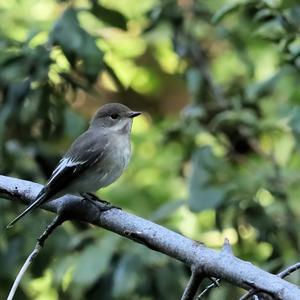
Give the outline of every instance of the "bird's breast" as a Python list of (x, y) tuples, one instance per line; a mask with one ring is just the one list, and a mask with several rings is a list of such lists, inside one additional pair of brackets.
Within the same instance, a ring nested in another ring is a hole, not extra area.
[(110, 148), (110, 151), (113, 162), (111, 163), (119, 165), (120, 168), (125, 169), (128, 165), (130, 159), (131, 153), (131, 149), (130, 140), (127, 136), (123, 135), (118, 135), (112, 139), (112, 144)]
[(110, 184), (116, 180), (122, 174), (124, 170), (128, 165), (130, 159), (131, 153), (131, 147), (129, 138), (115, 136), (111, 138), (111, 141), (108, 146), (106, 150), (107, 151), (103, 159), (99, 162), (100, 166), (98, 166), (99, 173), (98, 174), (98, 180), (99, 188), (106, 186)]

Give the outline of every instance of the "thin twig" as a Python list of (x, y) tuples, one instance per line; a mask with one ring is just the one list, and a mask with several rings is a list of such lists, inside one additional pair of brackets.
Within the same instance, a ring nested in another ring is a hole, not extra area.
[(239, 298), (241, 299), (238, 300), (243, 300), (250, 299), (250, 297), (252, 297), (257, 291), (258, 293), (258, 291), (254, 289), (250, 289), (252, 290), (249, 290), (246, 294)]
[(261, 294), (263, 297), (263, 299), (268, 300), (282, 299), (282, 297), (281, 295), (277, 295), (271, 292), (266, 289), (262, 288), (257, 288), (255, 282), (249, 281), (248, 282), (244, 282), (251, 288), (249, 291), (246, 295), (244, 295), (245, 298), (243, 299), (248, 299), (253, 296), (254, 300), (260, 299), (258, 295)]
[(300, 269), (300, 262), (297, 263), (289, 267), (277, 274), (277, 276), (281, 277), (279, 278), (284, 278), (286, 277), (297, 270)]
[(198, 295), (197, 300), (201, 299), (210, 289), (221, 286), (219, 285), (220, 279), (209, 278), (213, 281), (213, 283), (209, 285)]
[(40, 237), (38, 238), (37, 243), (40, 247), (44, 247), (43, 246), (46, 240), (55, 229), (63, 223), (66, 219), (60, 214), (59, 213), (47, 227)]
[(46, 229), (43, 233), (38, 239), (34, 249), (28, 257), (23, 265), (16, 278), (11, 289), (7, 298), (7, 300), (13, 300), (14, 296), (23, 276), (29, 267), (42, 249), (44, 244), (46, 240), (55, 229), (64, 222), (64, 218), (60, 215), (57, 215), (52, 222), (48, 225)]
[(181, 298), (181, 300), (190, 300), (194, 299), (197, 293), (199, 287), (202, 281), (205, 277), (203, 273), (200, 273), (194, 269), (192, 269), (192, 271), (190, 279), (187, 285)]
[(15, 280), (7, 298), (7, 300), (12, 300), (18, 287), (23, 276), (28, 268), (40, 251), (41, 249), (40, 245), (37, 243), (34, 249), (30, 255), (29, 255), (21, 269), (18, 274)]

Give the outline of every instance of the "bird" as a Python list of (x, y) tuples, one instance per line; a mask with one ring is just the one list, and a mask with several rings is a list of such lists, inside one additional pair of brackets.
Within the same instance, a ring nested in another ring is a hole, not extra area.
[(118, 103), (109, 103), (100, 107), (91, 120), (88, 129), (76, 139), (58, 163), (46, 184), (41, 190), (34, 201), (20, 214), (11, 222), (6, 226), (9, 228), (31, 211), (37, 208), (43, 204), (66, 194), (81, 195), (88, 193), (93, 193), (104, 187), (109, 185), (119, 178), (128, 165), (131, 155), (131, 141), (130, 141), (133, 119), (142, 113), (130, 109), (125, 105)]

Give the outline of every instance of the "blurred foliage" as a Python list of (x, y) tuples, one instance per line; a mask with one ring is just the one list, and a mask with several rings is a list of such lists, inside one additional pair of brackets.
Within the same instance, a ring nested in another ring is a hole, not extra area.
[[(298, 260), (300, 247), (299, 167), (300, 104), (300, 3), (295, 0), (239, 0), (235, 1), (165, 0), (95, 0), (55, 1), (11, 0), (0, 3), (0, 170), (2, 174), (44, 183), (56, 164), (73, 139), (87, 127), (89, 117), (104, 101), (119, 101), (147, 113), (135, 120), (133, 131), (134, 152), (129, 168), (119, 181), (100, 192), (101, 196), (126, 209), (219, 249), (227, 236), (232, 244), (235, 254), (274, 273)], [(182, 264), (111, 233), (85, 224), (67, 223), (55, 233), (23, 280), (16, 299), (179, 299), (190, 272)], [(24, 207), (2, 200), (0, 204), (0, 298), (4, 299), (21, 265), (35, 244), (35, 240), (53, 216), (40, 210), (13, 229), (6, 232), (5, 225)], [(224, 282), (220, 288), (211, 291), (206, 299), (236, 299), (242, 291)], [(290, 279), (299, 285), (299, 276), (293, 274)], [(210, 282), (203, 282), (202, 289)]]

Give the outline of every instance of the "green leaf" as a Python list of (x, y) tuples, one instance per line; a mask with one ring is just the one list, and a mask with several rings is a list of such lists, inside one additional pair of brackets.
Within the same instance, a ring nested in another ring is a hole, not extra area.
[(48, 77), (49, 67), (51, 63), (51, 60), (49, 56), (49, 52), (44, 46), (39, 46), (33, 49), (25, 47), (19, 53), (9, 57), (3, 60), (0, 64), (0, 81), (7, 84), (13, 82), (18, 82), (24, 80), (30, 76), (34, 80), (46, 80)]
[(111, 9), (107, 8), (102, 5), (100, 5), (94, 1), (93, 0), (93, 5), (91, 9), (91, 12), (98, 18), (102, 21), (114, 27), (116, 27), (125, 30), (127, 29), (127, 21), (125, 17), (121, 13)]
[[(170, 263), (159, 271), (156, 275), (155, 278), (155, 285), (157, 288), (158, 297), (155, 299), (178, 299), (178, 295), (180, 295), (180, 293), (184, 288), (185, 277), (184, 270), (181, 268), (176, 264), (172, 264)], [(176, 274), (177, 283), (175, 286), (174, 283), (174, 274)]]
[(211, 125), (214, 130), (215, 130), (225, 124), (235, 125), (236, 124), (244, 124), (248, 126), (255, 127), (257, 124), (257, 117), (255, 112), (251, 109), (241, 109), (239, 110), (230, 110), (222, 112), (216, 115), (216, 117), (212, 120)]
[(224, 5), (214, 14), (212, 18), (212, 22), (215, 24), (219, 22), (227, 15), (232, 12), (236, 10), (241, 6), (242, 2), (240, 1), (236, 2), (230, 2)]
[(224, 172), (225, 171), (223, 167), (224, 163), (220, 159), (213, 155), (210, 147), (204, 147), (195, 151), (192, 157), (192, 169), (190, 178), (189, 183), (189, 206), (191, 210), (196, 212), (217, 207), (224, 199), (226, 191), (222, 185), (220, 184), (215, 176), (220, 171)]
[(96, 81), (99, 72), (102, 66), (102, 59), (103, 55), (99, 48), (96, 45), (95, 39), (82, 28), (80, 27), (77, 16), (77, 10), (70, 8), (65, 11), (60, 19), (56, 23), (50, 35), (52, 43), (60, 46), (62, 50), (72, 67), (85, 75), (90, 82)]
[(271, 94), (274, 90), (274, 88), (278, 82), (283, 76), (287, 74), (288, 73), (284, 71), (284, 68), (277, 73), (272, 76), (266, 80), (255, 83), (248, 86), (245, 91), (248, 99), (252, 100), (257, 100), (257, 99)]
[(91, 286), (101, 275), (108, 271), (111, 258), (115, 250), (119, 241), (119, 237), (109, 235), (98, 241), (98, 243), (88, 246), (82, 251), (80, 256), (77, 261), (74, 271), (74, 276), (72, 281), (75, 285), (79, 285), (85, 287)]
[(7, 84), (13, 82), (17, 82), (24, 79), (27, 75), (27, 69), (24, 67), (26, 59), (26, 55), (21, 54), (6, 59), (6, 60), (1, 63), (0, 76), (0, 80), (5, 84)]
[(272, 9), (265, 8), (260, 10), (255, 14), (254, 19), (256, 21), (261, 21), (263, 20), (274, 16), (274, 11), (270, 10)]
[[(294, 107), (291, 116), (291, 120), (290, 118), (289, 124), (291, 127), (294, 133), (298, 138), (300, 135), (300, 106), (298, 105)], [(297, 97), (299, 97), (300, 95), (299, 96), (297, 92)], [(299, 138), (296, 140), (299, 141)]]
[(186, 79), (187, 85), (187, 86), (192, 96), (196, 99), (199, 95), (199, 91), (203, 88), (204, 82), (203, 76), (199, 69), (200, 68), (191, 68), (187, 71), (186, 75), (187, 81)]
[(277, 162), (280, 166), (285, 166), (289, 161), (291, 159), (291, 155), (294, 149), (295, 145), (295, 139), (293, 135), (289, 133), (285, 133), (273, 139), (274, 143), (274, 157)]
[(139, 274), (139, 270), (141, 267), (141, 262), (139, 258), (135, 255), (129, 254), (123, 256), (118, 264), (115, 269), (113, 280), (113, 293), (114, 297), (119, 298), (123, 295), (127, 295), (135, 289), (140, 277)]
[(287, 33), (286, 32), (280, 18), (275, 18), (271, 20), (264, 23), (260, 27), (256, 32), (256, 35), (260, 37), (272, 40), (277, 40), (285, 37)]
[(289, 29), (295, 31), (295, 33), (299, 32), (300, 24), (300, 5), (295, 5), (295, 6), (286, 11), (285, 12), (284, 16), (286, 19), (287, 20)]
[(64, 278), (67, 272), (71, 270), (75, 266), (76, 262), (76, 256), (74, 255), (69, 255), (69, 256), (57, 259), (53, 265), (53, 268), (52, 268), (54, 276), (54, 280), (56, 284), (62, 284)]
[(1, 107), (0, 112), (0, 136), (2, 140), (0, 144), (0, 157), (4, 156), (2, 145), (2, 141), (5, 142), (6, 130), (7, 126), (9, 125), (18, 127), (19, 123), (19, 118), (22, 105), (30, 90), (30, 84), (31, 84), (30, 80), (26, 80), (18, 83), (10, 84), (7, 89), (3, 103), (0, 107)]
[(280, 7), (282, 2), (284, 1), (281, 0), (265, 0), (261, 1), (263, 2), (269, 7), (274, 9), (275, 7), (275, 9)]
[(87, 126), (86, 121), (83, 117), (75, 113), (74, 111), (70, 110), (65, 110), (64, 113), (64, 128), (66, 136), (67, 136), (71, 137), (75, 139), (78, 136), (85, 130)]

